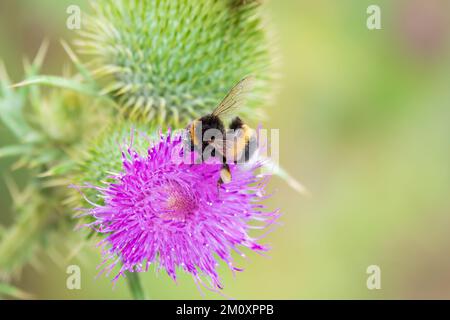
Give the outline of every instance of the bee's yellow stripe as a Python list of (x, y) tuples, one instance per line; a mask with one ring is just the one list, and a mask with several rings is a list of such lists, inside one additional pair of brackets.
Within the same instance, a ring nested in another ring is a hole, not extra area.
[(196, 134), (195, 135), (196, 128), (196, 124), (197, 120), (194, 120), (191, 125), (190, 128), (190, 133), (191, 141), (192, 141), (194, 145), (196, 145), (198, 144), (198, 140)]
[(238, 160), (241, 156), (250, 140), (250, 138), (253, 134), (253, 130), (248, 126), (244, 124), (243, 124), (241, 128), (239, 129), (243, 131), (243, 133), (240, 138), (235, 141), (234, 140), (233, 157), (234, 160)]

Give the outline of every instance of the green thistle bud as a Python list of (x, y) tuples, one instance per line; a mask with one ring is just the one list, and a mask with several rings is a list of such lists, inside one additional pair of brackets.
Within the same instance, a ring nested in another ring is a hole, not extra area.
[[(78, 162), (70, 180), (75, 186), (95, 185), (99, 185), (108, 180), (109, 175), (122, 171), (122, 165), (120, 149), (130, 144), (132, 137), (135, 133), (139, 135), (139, 139), (133, 139), (133, 148), (140, 151), (145, 152), (149, 144), (149, 140), (152, 139), (157, 129), (149, 130), (149, 127), (141, 122), (119, 119), (104, 130), (97, 138), (92, 141), (89, 148), (84, 154), (83, 159)], [(66, 202), (74, 207), (83, 206), (87, 203), (80, 197), (78, 192), (72, 192)], [(102, 199), (95, 198), (98, 194), (91, 189), (82, 190), (86, 197), (94, 201), (102, 202)], [(147, 133), (148, 137), (141, 137)]]
[(264, 28), (260, 12), (260, 3), (256, 1), (214, 0), (189, 1), (185, 0), (157, 1), (127, 0), (111, 1), (98, 1), (93, 6), (94, 14), (88, 18), (77, 42), (80, 52), (90, 56), (90, 67), (95, 75), (101, 78), (103, 93), (113, 96), (123, 110), (125, 116), (134, 119), (156, 120), (160, 124), (184, 125), (187, 120), (211, 111), (232, 86), (245, 76), (251, 74), (256, 80), (254, 91), (246, 109), (241, 111), (245, 114), (251, 112), (255, 114), (255, 107), (261, 107), (271, 90), (270, 82), (272, 67), (268, 37)]

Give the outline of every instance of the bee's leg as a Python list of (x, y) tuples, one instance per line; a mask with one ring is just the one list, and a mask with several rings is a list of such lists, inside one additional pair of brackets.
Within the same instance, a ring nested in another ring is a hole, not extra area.
[(222, 167), (220, 170), (220, 177), (217, 183), (218, 193), (220, 189), (220, 188), (223, 184), (227, 184), (227, 183), (231, 182), (231, 172), (229, 167), (227, 163), (223, 163)]
[(221, 184), (226, 184), (230, 182), (231, 182), (231, 172), (229, 167), (228, 164), (224, 164), (221, 169), (220, 172), (220, 177), (219, 181), (221, 181)]
[(221, 178), (219, 178), (219, 180), (217, 182), (217, 193), (220, 194), (220, 187), (222, 186), (223, 182)]

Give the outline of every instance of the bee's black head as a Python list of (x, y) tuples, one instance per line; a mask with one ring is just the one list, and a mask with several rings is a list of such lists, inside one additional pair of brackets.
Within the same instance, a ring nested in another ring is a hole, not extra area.
[[(219, 131), (222, 135), (226, 132), (225, 131), (224, 125), (222, 121), (219, 117), (212, 115), (207, 115), (202, 117), (198, 120), (201, 122), (202, 130), (201, 129), (203, 139), (202, 140), (208, 140), (210, 137), (213, 141), (215, 137), (213, 133)], [(210, 131), (208, 133), (208, 130), (212, 130)]]

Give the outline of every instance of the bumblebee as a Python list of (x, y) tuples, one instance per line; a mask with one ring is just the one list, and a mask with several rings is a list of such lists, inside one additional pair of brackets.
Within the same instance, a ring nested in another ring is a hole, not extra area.
[(253, 81), (253, 77), (246, 77), (236, 84), (210, 114), (205, 115), (193, 121), (187, 126), (186, 131), (187, 142), (192, 151), (200, 152), (203, 160), (213, 157), (219, 158), (222, 162), (218, 184), (218, 189), (223, 184), (231, 182), (232, 178), (229, 163), (244, 163), (250, 160), (257, 147), (257, 139), (255, 131), (242, 121), (239, 117), (235, 117), (230, 123), (226, 130), (223, 119), (235, 113), (244, 103), (246, 97), (252, 86)]

